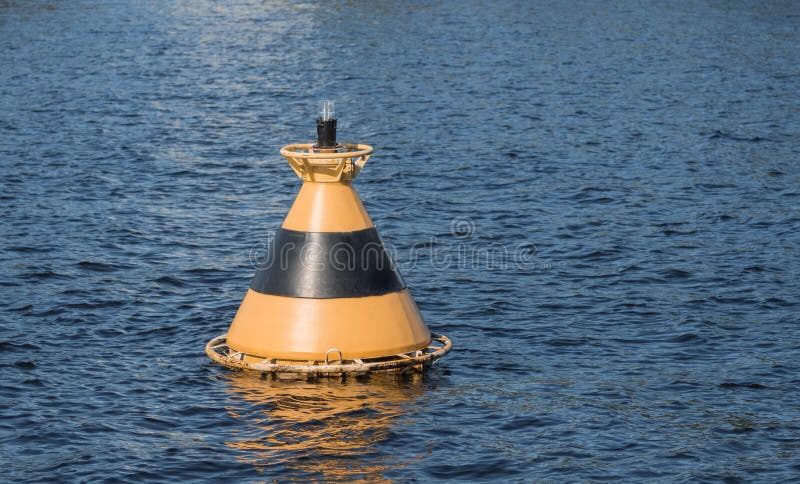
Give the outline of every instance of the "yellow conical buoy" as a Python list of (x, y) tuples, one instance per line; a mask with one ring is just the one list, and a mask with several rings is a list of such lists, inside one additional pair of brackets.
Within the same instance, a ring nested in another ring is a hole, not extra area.
[(409, 291), (351, 183), (371, 156), (373, 149), (365, 144), (336, 144), (336, 121), (327, 102), (317, 123), (319, 142), (284, 146), (280, 151), (303, 183), (297, 198), (273, 240), (268, 259), (257, 271), (227, 334), (208, 342), (206, 352), (211, 358), (227, 366), (251, 369), (278, 375), (327, 375), (364, 374), (373, 371), (403, 371), (427, 367), (450, 350), (451, 344), (447, 337), (430, 333)]

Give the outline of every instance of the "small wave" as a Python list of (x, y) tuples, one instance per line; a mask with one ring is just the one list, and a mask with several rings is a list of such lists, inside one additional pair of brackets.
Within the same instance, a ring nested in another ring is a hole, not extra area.
[(698, 231), (694, 229), (683, 230), (671, 229), (663, 229), (662, 234), (666, 236), (681, 235), (690, 235), (694, 234)]
[(558, 424), (559, 422), (552, 419), (544, 418), (540, 416), (521, 416), (509, 420), (498, 428), (501, 430), (510, 431), (532, 427), (540, 428), (542, 427), (546, 427)]
[(563, 347), (583, 346), (591, 342), (591, 338), (555, 338), (545, 341), (544, 343), (550, 346)]
[(758, 390), (770, 388), (759, 383), (749, 382), (725, 382), (718, 385), (719, 388), (728, 389), (754, 389)]
[(50, 269), (46, 270), (34, 272), (24, 273), (20, 276), (27, 279), (41, 280), (54, 279), (59, 279), (68, 278), (68, 276), (56, 272)]
[(132, 268), (133, 266), (128, 265), (107, 263), (91, 261), (82, 261), (76, 264), (76, 266), (83, 270), (87, 270), (95, 272), (114, 272), (119, 270), (128, 269)]
[(427, 467), (427, 472), (433, 477), (445, 479), (470, 478), (487, 478), (501, 476), (508, 476), (516, 473), (514, 467), (515, 462), (505, 459), (495, 459), (488, 462), (484, 461), (460, 465), (454, 464), (446, 464), (431, 466)]
[(686, 333), (669, 339), (670, 342), (680, 343), (695, 342), (701, 342), (705, 340), (702, 337), (696, 334), (692, 333)]
[(772, 141), (767, 138), (759, 136), (748, 137), (735, 135), (733, 134), (718, 130), (714, 130), (709, 137), (709, 139), (725, 139), (735, 141), (756, 143), (766, 141)]
[(34, 307), (30, 304), (23, 304), (23, 305), (15, 307), (10, 308), (6, 309), (9, 311), (16, 312), (23, 312), (33, 308)]
[(69, 308), (76, 309), (87, 309), (108, 308), (112, 308), (121, 307), (130, 302), (127, 300), (118, 299), (120, 300), (96, 301), (84, 301), (71, 303), (67, 303), (65, 306)]
[(56, 249), (54, 247), (40, 246), (12, 246), (7, 248), (7, 250), (20, 253), (47, 253)]
[(162, 276), (155, 280), (156, 283), (169, 285), (177, 287), (182, 287), (186, 285), (184, 281), (180, 279), (170, 276)]
[(690, 272), (680, 269), (674, 268), (670, 268), (663, 272), (664, 277), (671, 279), (684, 279), (689, 277), (692, 275)]
[(0, 341), (0, 350), (12, 352), (15, 351), (38, 350), (42, 349), (40, 347), (32, 344), (26, 343), (16, 343), (8, 341)]
[(146, 335), (163, 334), (174, 334), (178, 332), (180, 328), (176, 326), (164, 326), (162, 327), (148, 328), (137, 332), (134, 334), (142, 336)]

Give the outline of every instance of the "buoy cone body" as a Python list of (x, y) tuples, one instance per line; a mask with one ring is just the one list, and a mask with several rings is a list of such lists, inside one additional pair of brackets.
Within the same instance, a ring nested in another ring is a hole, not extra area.
[(329, 358), (349, 360), (390, 356), (422, 349), (431, 344), (431, 335), (406, 285), (351, 183), (363, 163), (340, 163), (338, 158), (322, 159), (296, 164), (297, 159), (286, 157), (304, 183), (290, 211), (271, 242), (267, 258), (260, 264), (227, 334), (227, 345), (233, 350), (252, 357), (304, 361), (323, 361)]

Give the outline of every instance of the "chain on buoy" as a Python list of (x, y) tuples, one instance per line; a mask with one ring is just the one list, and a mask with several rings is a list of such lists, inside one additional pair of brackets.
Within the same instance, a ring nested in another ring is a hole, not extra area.
[(445, 336), (430, 332), (406, 285), (351, 183), (374, 152), (371, 146), (360, 144), (339, 144), (336, 140), (337, 120), (332, 102), (326, 100), (317, 122), (318, 142), (286, 145), (280, 151), (303, 184), (287, 216), (273, 238), (266, 259), (261, 263), (227, 333), (208, 341), (205, 353), (215, 361), (229, 367), (258, 371), (277, 377), (360, 376), (375, 372), (419, 372), (432, 365), (452, 348), (451, 341)]

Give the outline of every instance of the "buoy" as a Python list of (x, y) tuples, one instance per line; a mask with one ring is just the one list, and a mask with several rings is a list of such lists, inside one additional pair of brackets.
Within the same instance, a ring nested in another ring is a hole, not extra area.
[(336, 119), (333, 102), (325, 101), (317, 123), (318, 143), (290, 144), (279, 150), (303, 184), (288, 214), (272, 239), (268, 257), (258, 268), (227, 333), (208, 341), (205, 353), (215, 361), (229, 367), (259, 371), (275, 378), (364, 375), (374, 372), (421, 372), (451, 350), (452, 344), (448, 337), (430, 332), (402, 277), (351, 183), (372, 155), (373, 147), (362, 144), (339, 144), (336, 140)]

